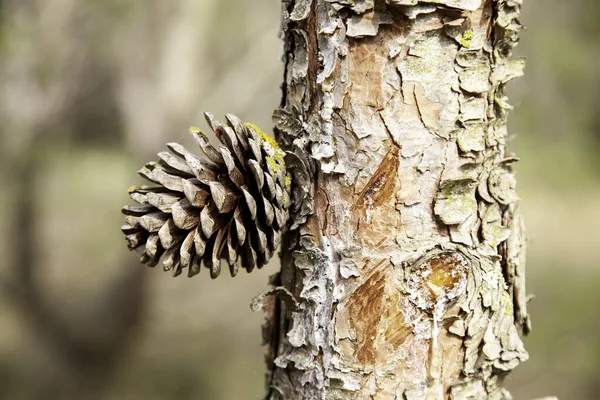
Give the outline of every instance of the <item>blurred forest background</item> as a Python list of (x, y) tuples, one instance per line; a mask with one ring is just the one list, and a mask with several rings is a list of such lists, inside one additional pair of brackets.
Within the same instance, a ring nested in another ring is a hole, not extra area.
[[(279, 0), (0, 0), (0, 399), (174, 399), (260, 399), (263, 393), (264, 369), (260, 332), (263, 314), (250, 312), (249, 301), (264, 288), (276, 265), (232, 279), (225, 275), (213, 282), (205, 275), (189, 280), (142, 267), (126, 249), (120, 228), (120, 206), (129, 202), (125, 189), (141, 180), (134, 172), (171, 140), (192, 146), (186, 131), (190, 125), (205, 126), (201, 111), (208, 110), (220, 116), (229, 111), (268, 130), (271, 112), (280, 101)], [(529, 29), (523, 32), (519, 53), (529, 58), (526, 76), (511, 86), (511, 101), (517, 108), (511, 119), (512, 147), (522, 160), (517, 167), (520, 193), (529, 233), (528, 287), (537, 297), (529, 304), (535, 329), (526, 342), (531, 358), (507, 379), (516, 399), (530, 399), (553, 393), (563, 399), (597, 399), (600, 388), (600, 256), (600, 32), (600, 3), (596, 0), (525, 0), (522, 19)]]

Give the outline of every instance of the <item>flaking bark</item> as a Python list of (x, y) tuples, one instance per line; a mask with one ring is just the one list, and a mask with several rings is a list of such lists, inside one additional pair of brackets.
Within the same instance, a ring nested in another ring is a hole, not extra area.
[(504, 95), (504, 83), (522, 74), (523, 61), (507, 59), (518, 40), (520, 0), (311, 0), (283, 1), (283, 25), (285, 76), (282, 105), (273, 116), (279, 140), (290, 153), (294, 178), (294, 227), (284, 239), (281, 273), (272, 284), (283, 286), (295, 299), (274, 299), (264, 336), (270, 341), (268, 386), (270, 399), (423, 399), (510, 398), (510, 394), (500, 386), (503, 376), (527, 358), (518, 331), (529, 331), (524, 282), (524, 233), (511, 165), (516, 159), (506, 151), (506, 114), (510, 108)]

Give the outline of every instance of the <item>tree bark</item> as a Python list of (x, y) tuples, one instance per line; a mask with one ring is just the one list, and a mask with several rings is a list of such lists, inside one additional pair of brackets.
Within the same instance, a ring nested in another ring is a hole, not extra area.
[(293, 294), (272, 300), (264, 337), (270, 342), (268, 383), (270, 399), (422, 399), (511, 398), (501, 386), (502, 377), (528, 357), (518, 333), (529, 331), (524, 282), (525, 239), (511, 164), (517, 160), (506, 151), (506, 118), (509, 107), (504, 94), (504, 83), (522, 74), (524, 60), (508, 60), (521, 26), (517, 18), (522, 0), (283, 0), (284, 77), (282, 106), (274, 114), (276, 135), (291, 154), (285, 159), (295, 176), (293, 225), (284, 242), (281, 273), (272, 281)]

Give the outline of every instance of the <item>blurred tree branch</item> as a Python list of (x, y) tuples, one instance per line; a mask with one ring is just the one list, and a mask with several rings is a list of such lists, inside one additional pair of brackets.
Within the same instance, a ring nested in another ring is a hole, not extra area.
[(39, 341), (60, 367), (59, 375), (61, 379), (43, 394), (49, 398), (89, 399), (102, 397), (101, 390), (139, 325), (144, 305), (146, 280), (143, 269), (132, 266), (106, 286), (102, 292), (87, 299), (87, 315), (77, 317), (72, 311), (57, 307), (44, 292), (41, 273), (45, 263), (37, 257), (39, 246), (37, 209), (44, 196), (36, 191), (36, 184), (45, 168), (38, 162), (49, 141), (56, 139), (78, 100), (80, 92), (86, 81), (91, 79), (88, 60), (92, 45), (86, 36), (77, 35), (78, 19), (85, 6), (74, 0), (60, 2), (7, 2), (5, 6), (8, 17), (0, 32), (5, 45), (1, 50), (5, 53), (0, 64), (0, 73), (4, 77), (2, 95), (4, 131), (3, 135), (2, 167), (11, 173), (13, 196), (10, 243), (11, 254), (7, 274), (2, 281), (5, 290), (12, 298)]

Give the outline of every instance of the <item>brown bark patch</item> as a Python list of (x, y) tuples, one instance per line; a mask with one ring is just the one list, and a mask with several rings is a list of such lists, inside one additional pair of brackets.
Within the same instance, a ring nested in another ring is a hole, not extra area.
[(377, 333), (385, 298), (385, 272), (381, 270), (376, 272), (357, 289), (350, 298), (348, 304), (349, 313), (352, 327), (357, 333), (355, 355), (362, 365), (375, 365), (377, 353), (376, 346)]
[(384, 157), (381, 163), (375, 172), (371, 177), (360, 193), (356, 202), (351, 209), (355, 211), (364, 211), (368, 209), (373, 209), (382, 205), (390, 199), (395, 192), (397, 175), (400, 162), (399, 158), (401, 147), (394, 146)]
[(399, 304), (393, 304), (389, 301), (385, 314), (385, 319), (387, 323), (387, 327), (384, 333), (384, 336), (387, 342), (393, 346), (396, 351), (407, 339), (412, 333), (412, 327), (405, 325), (405, 319), (404, 312), (399, 308)]
[(387, 66), (387, 56), (383, 47), (379, 39), (369, 38), (350, 40), (348, 81), (352, 83), (352, 88), (347, 97), (351, 103), (372, 108), (381, 108), (385, 101), (383, 90), (384, 84), (383, 80)]
[(376, 271), (355, 291), (348, 300), (347, 307), (351, 327), (357, 335), (354, 339), (354, 354), (357, 360), (364, 366), (369, 366), (373, 367), (381, 363), (385, 364), (390, 356), (389, 352), (397, 350), (412, 333), (412, 329), (405, 324), (405, 316), (400, 304), (401, 294), (398, 290), (391, 293), (390, 285), (386, 285), (387, 268), (380, 268), (385, 262), (384, 260), (375, 267)]

